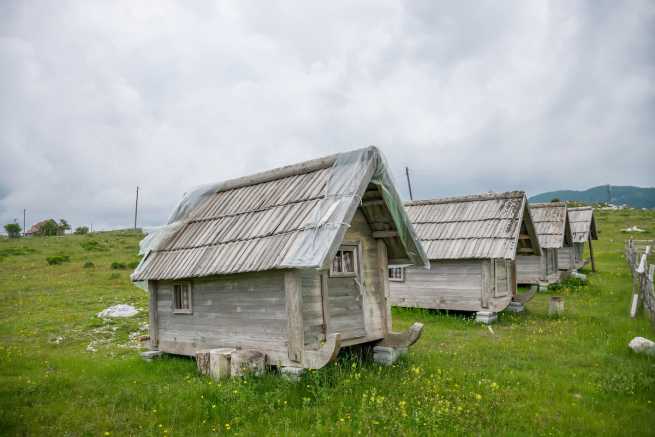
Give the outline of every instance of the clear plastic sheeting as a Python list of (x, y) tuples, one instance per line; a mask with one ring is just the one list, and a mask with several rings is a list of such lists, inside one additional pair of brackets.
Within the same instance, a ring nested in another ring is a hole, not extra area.
[[(343, 235), (344, 228), (348, 227), (356, 208), (361, 204), (361, 197), (370, 183), (378, 186), (408, 258), (415, 265), (429, 267), (429, 261), (416, 235), (393, 183), (384, 158), (376, 147), (369, 147), (281, 169), (258, 175), (250, 180), (250, 184), (265, 184), (274, 180), (275, 171), (288, 175), (297, 168), (298, 174), (302, 173), (303, 165), (307, 166), (311, 163), (321, 163), (319, 168), (329, 169), (323, 195), (318, 199), (309, 220), (290, 234), (289, 247), (276, 263), (264, 268), (324, 268), (340, 242), (335, 240)], [(143, 279), (141, 272), (150, 254), (159, 250), (169, 250), (166, 245), (183, 227), (193, 219), (193, 211), (217, 193), (244, 186), (237, 180), (199, 187), (185, 196), (175, 209), (166, 225), (151, 230), (140, 244), (140, 254), (144, 256), (142, 261), (133, 274), (133, 278)], [(198, 274), (189, 270), (189, 275), (194, 276)], [(219, 270), (212, 274), (221, 274)], [(310, 168), (316, 170), (316, 165)]]
[[(166, 225), (155, 227), (143, 228), (146, 235), (139, 243), (139, 254), (142, 258), (138, 266), (132, 274), (132, 277), (136, 277), (141, 270), (150, 252), (155, 251), (162, 247), (185, 225), (193, 210), (213, 195), (221, 184), (218, 183), (199, 186), (184, 195), (170, 216)], [(141, 288), (146, 289), (143, 281), (137, 281), (137, 285)]]
[(429, 260), (418, 240), (394, 184), (384, 157), (376, 147), (367, 148), (339, 154), (331, 168), (324, 196), (314, 214), (314, 221), (302, 238), (298, 239), (294, 248), (284, 260), (281, 267), (312, 268), (322, 268), (330, 255), (329, 249), (337, 249), (332, 244), (342, 227), (349, 227), (347, 214), (352, 211), (353, 202), (361, 203), (360, 195), (365, 191), (369, 183), (378, 185), (402, 243), (406, 250), (408, 258), (416, 265), (429, 268)]

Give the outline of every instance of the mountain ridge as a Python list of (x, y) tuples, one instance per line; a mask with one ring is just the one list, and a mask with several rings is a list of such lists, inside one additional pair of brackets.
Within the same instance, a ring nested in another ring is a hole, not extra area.
[(549, 202), (556, 198), (562, 201), (575, 201), (583, 203), (609, 203), (617, 205), (625, 205), (636, 208), (647, 208), (651, 209), (655, 208), (655, 187), (618, 186), (610, 185), (602, 185), (583, 190), (559, 190), (542, 193), (529, 197), (529, 201), (534, 203), (545, 202)]

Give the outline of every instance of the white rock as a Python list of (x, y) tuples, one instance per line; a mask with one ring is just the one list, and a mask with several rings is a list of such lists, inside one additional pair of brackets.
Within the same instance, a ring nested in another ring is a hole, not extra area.
[(645, 230), (637, 227), (638, 226), (634, 226), (623, 229), (622, 228), (622, 232), (637, 232), (642, 233), (640, 232), (645, 232)]
[(650, 355), (655, 356), (655, 342), (642, 337), (635, 337), (630, 341), (629, 346), (634, 352), (639, 353), (644, 353)]
[(101, 318), (124, 317), (131, 317), (137, 314), (140, 311), (134, 307), (130, 305), (124, 304), (119, 304), (110, 307), (98, 313), (97, 312), (97, 317)]

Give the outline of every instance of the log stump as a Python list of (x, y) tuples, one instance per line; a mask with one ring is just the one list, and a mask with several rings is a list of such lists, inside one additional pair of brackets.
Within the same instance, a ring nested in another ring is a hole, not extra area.
[(262, 375), (265, 369), (265, 355), (261, 352), (253, 350), (239, 350), (231, 354), (231, 360), (230, 364), (232, 377), (239, 377), (249, 375)]
[(550, 298), (549, 305), (548, 314), (551, 316), (558, 316), (564, 313), (564, 301), (561, 297), (557, 296), (553, 296)]
[(210, 349), (206, 349), (204, 350), (200, 350), (196, 352), (196, 362), (198, 370), (201, 375), (209, 375), (210, 363)]

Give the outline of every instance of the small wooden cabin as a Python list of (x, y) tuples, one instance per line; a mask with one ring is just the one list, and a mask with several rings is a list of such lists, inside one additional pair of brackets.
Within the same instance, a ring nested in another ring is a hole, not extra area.
[(571, 230), (568, 220), (566, 203), (561, 202), (529, 204), (531, 216), (539, 241), (542, 252), (541, 257), (518, 255), (517, 260), (517, 283), (522, 284), (552, 284), (560, 281), (561, 276), (559, 260), (559, 251), (564, 248), (570, 248), (572, 244)]
[[(595, 261), (593, 251), (592, 240), (598, 240), (597, 228), (594, 215), (594, 211), (592, 207), (588, 206), (586, 207), (568, 208), (568, 213), (572, 234), (573, 245), (570, 253), (573, 258), (572, 262), (575, 269), (581, 268), (591, 261), (592, 271), (595, 271)], [(586, 241), (589, 243), (590, 259), (584, 259), (584, 249)]]
[(515, 262), (517, 254), (537, 256), (541, 255), (538, 239), (531, 220), (525, 192), (506, 192), (440, 199), (414, 201), (405, 204), (409, 217), (430, 260), (430, 271), (399, 265), (391, 266), (389, 272), (392, 304), (397, 306), (470, 311), (478, 312), (478, 320), (486, 322), (496, 319), (495, 313), (507, 308), (516, 292), (516, 277)]
[(194, 356), (199, 350), (218, 348), (248, 349), (264, 353), (267, 364), (284, 367), (319, 368), (334, 358), (340, 347), (378, 341), (399, 335), (392, 333), (387, 268), (389, 262), (425, 266), (429, 263), (408, 219), (378, 149), (371, 147), (281, 168), (221, 183), (191, 194), (177, 209), (167, 228), (150, 239), (148, 253), (131, 277), (135, 281), (146, 281), (150, 296), (150, 332), (152, 348), (168, 353)]

